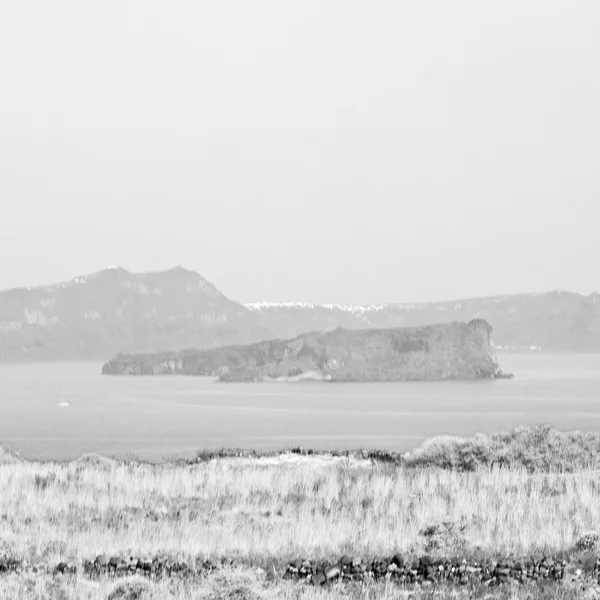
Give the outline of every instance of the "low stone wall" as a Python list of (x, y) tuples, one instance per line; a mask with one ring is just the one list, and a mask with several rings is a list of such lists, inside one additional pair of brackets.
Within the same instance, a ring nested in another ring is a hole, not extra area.
[(190, 578), (206, 574), (223, 565), (222, 563), (217, 564), (210, 561), (189, 563), (164, 556), (138, 558), (134, 557), (99, 555), (93, 560), (85, 560), (77, 564), (73, 563), (63, 562), (56, 564), (29, 564), (25, 561), (13, 558), (7, 559), (0, 559), (0, 574), (13, 573), (27, 573), (53, 575), (83, 575), (89, 577), (112, 576), (143, 575), (155, 578), (176, 577)]
[[(323, 585), (331, 582), (385, 580), (405, 586), (443, 584), (470, 585), (499, 585), (512, 581), (523, 583), (542, 581), (555, 582), (585, 580), (600, 584), (600, 558), (595, 552), (589, 551), (570, 563), (563, 559), (548, 557), (519, 560), (478, 562), (461, 558), (442, 559), (423, 556), (417, 559), (406, 559), (400, 555), (369, 561), (345, 556), (335, 562), (321, 562), (299, 559), (289, 563), (283, 574), (284, 578), (316, 585)], [(170, 577), (190, 579), (206, 576), (213, 571), (245, 563), (231, 560), (211, 561), (196, 560), (192, 563), (175, 560), (167, 556), (145, 557), (130, 557), (99, 555), (93, 560), (86, 560), (77, 565), (64, 562), (54, 565), (31, 565), (12, 557), (0, 557), (0, 574), (25, 573), (56, 575), (82, 575), (89, 578), (106, 576), (119, 577), (131, 575), (140, 575), (155, 579)]]
[[(317, 585), (336, 580), (358, 581), (383, 579), (405, 585), (428, 584), (439, 582), (452, 582), (458, 584), (480, 583), (491, 584), (498, 584), (513, 580), (521, 582), (545, 579), (560, 581), (565, 579), (567, 572), (567, 563), (563, 560), (549, 558), (537, 559), (532, 558), (525, 561), (492, 562), (480, 563), (459, 558), (447, 559), (436, 559), (426, 556), (414, 560), (406, 561), (400, 554), (388, 559), (382, 559), (366, 562), (345, 556), (335, 564), (319, 564), (309, 561), (296, 560), (288, 566), (285, 576), (294, 579), (306, 579)], [(586, 562), (587, 574), (595, 578), (600, 584), (600, 560), (594, 555), (591, 565)], [(574, 569), (572, 576), (581, 578), (584, 574), (584, 568)]]

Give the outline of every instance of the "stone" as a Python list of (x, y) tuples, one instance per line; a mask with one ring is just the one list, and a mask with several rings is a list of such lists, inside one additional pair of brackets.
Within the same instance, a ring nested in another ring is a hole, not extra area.
[(325, 574), (323, 571), (319, 571), (312, 575), (312, 583), (315, 585), (321, 585), (325, 583), (327, 579)]
[(153, 565), (153, 561), (149, 558), (144, 558), (142, 561), (142, 569), (145, 571), (151, 571)]
[(396, 565), (399, 568), (403, 568), (405, 563), (403, 557), (399, 554), (395, 554), (392, 559), (392, 563)]
[(337, 566), (332, 566), (325, 570), (325, 576), (327, 580), (330, 580), (336, 577), (339, 577), (341, 573), (339, 566), (335, 565)]
[(595, 568), (597, 560), (598, 560), (598, 556), (595, 552), (591, 551), (586, 551), (582, 556), (580, 560), (582, 568), (586, 573), (592, 572)]
[(119, 559), (117, 564), (116, 566), (116, 570), (122, 573), (124, 571), (128, 570), (129, 566), (129, 563), (123, 559)]

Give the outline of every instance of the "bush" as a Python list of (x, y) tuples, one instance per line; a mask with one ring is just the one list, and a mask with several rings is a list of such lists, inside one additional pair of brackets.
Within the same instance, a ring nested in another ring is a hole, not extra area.
[(595, 549), (598, 545), (599, 540), (600, 542), (600, 535), (595, 532), (589, 532), (580, 537), (575, 544), (575, 549), (579, 551), (590, 550)]
[(571, 472), (588, 469), (600, 468), (600, 432), (563, 431), (544, 425), (518, 427), (510, 432), (499, 432), (488, 434), (477, 434), (472, 438), (440, 436), (426, 440), (419, 448), (405, 457), (404, 463), (407, 468), (435, 467), (460, 471), (474, 471), (481, 468), (504, 467), (523, 467), (529, 472)]
[(149, 585), (146, 581), (132, 580), (118, 584), (109, 595), (107, 600), (142, 600), (148, 597), (149, 589)]
[(424, 550), (428, 553), (441, 553), (447, 555), (455, 554), (464, 550), (467, 545), (467, 539), (464, 533), (467, 523), (456, 523), (452, 521), (444, 521), (444, 522), (433, 524), (421, 530), (420, 534), (424, 540)]

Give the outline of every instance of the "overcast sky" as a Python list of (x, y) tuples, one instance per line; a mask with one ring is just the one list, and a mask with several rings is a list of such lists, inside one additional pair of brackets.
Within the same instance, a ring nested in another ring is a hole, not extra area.
[(417, 1), (283, 0), (102, 0), (20, 0), (0, 3), (0, 289), (55, 282), (116, 264), (133, 271), (163, 269), (179, 264), (201, 273), (229, 296), (240, 301), (283, 300), (356, 303), (435, 300), (562, 288), (586, 293), (600, 289), (600, 8), (598, 0), (421, 0)]

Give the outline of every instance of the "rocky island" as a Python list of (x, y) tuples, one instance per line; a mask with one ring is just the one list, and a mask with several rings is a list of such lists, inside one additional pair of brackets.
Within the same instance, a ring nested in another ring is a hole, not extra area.
[(349, 382), (462, 380), (491, 379), (501, 373), (491, 342), (492, 327), (485, 320), (477, 319), (466, 323), (455, 323), (406, 328), (358, 330), (339, 329), (322, 333), (307, 333), (290, 340), (274, 340), (244, 345), (139, 355), (118, 355), (103, 365), (102, 373), (117, 375), (180, 374), (218, 377), (220, 381), (239, 382), (319, 380)]

